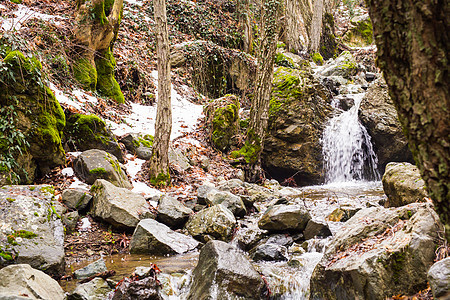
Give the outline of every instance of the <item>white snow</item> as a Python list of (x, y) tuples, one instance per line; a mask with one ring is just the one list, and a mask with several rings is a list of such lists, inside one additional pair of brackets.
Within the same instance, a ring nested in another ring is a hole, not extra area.
[(75, 175), (73, 178), (74, 180), (68, 188), (71, 189), (80, 189), (89, 190), (90, 188), (88, 184), (81, 182)]
[(127, 3), (135, 5), (141, 6), (143, 5), (142, 1), (138, 0), (125, 0)]
[(12, 13), (16, 16), (13, 18), (4, 19), (1, 23), (1, 28), (6, 31), (15, 30), (20, 30), (23, 24), (29, 20), (34, 18), (41, 19), (41, 20), (54, 22), (56, 25), (60, 23), (54, 19), (64, 19), (63, 17), (59, 16), (50, 15), (44, 14), (37, 12), (26, 6), (19, 4), (17, 10)]
[(70, 167), (68, 167), (63, 169), (62, 168), (61, 173), (62, 175), (71, 177), (72, 176), (74, 175), (74, 170)]
[(50, 82), (49, 87), (54, 93), (55, 97), (58, 101), (58, 102), (74, 108), (80, 110), (82, 110), (83, 107), (86, 102), (95, 104), (98, 103), (98, 99), (95, 97), (90, 95), (83, 91), (78, 89), (74, 89), (71, 94), (72, 95), (68, 95), (59, 89), (52, 83), (51, 84)]
[(81, 219), (81, 223), (82, 223), (79, 229), (79, 231), (86, 231), (90, 229), (91, 225), (91, 224), (88, 218), (86, 217)]

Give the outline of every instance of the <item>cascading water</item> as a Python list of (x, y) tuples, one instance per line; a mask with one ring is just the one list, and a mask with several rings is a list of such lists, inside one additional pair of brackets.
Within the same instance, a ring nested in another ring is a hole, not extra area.
[(347, 95), (354, 99), (354, 106), (330, 120), (328, 126), (325, 128), (322, 140), (323, 144), (323, 149), (324, 163), (326, 175), (326, 183), (341, 182), (345, 182), (357, 180), (366, 180), (371, 181), (381, 179), (377, 169), (377, 158), (371, 143), (371, 139), (364, 126), (359, 122), (358, 115), (360, 104), (364, 93)]

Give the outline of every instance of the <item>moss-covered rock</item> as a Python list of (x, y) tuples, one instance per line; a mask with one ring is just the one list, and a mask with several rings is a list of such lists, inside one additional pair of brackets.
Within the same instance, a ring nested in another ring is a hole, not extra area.
[(333, 15), (329, 13), (325, 13), (323, 16), (322, 25), (322, 33), (320, 39), (319, 51), (322, 57), (326, 60), (334, 57), (338, 52), (338, 47), (337, 49), (338, 44), (335, 35), (335, 26), (334, 19)]
[(368, 15), (354, 17), (351, 21), (349, 30), (346, 33), (343, 38), (343, 41), (347, 44), (354, 47), (362, 47), (367, 46), (373, 43), (373, 29), (371, 21)]
[[(26, 166), (28, 176), (20, 179), (22, 183), (30, 182), (34, 177), (34, 163), (38, 166), (39, 173), (47, 173), (51, 168), (65, 163), (65, 153), (61, 144), (61, 133), (65, 125), (65, 116), (62, 109), (51, 90), (45, 86), (42, 80), (42, 64), (34, 57), (27, 57), (19, 51), (12, 51), (7, 53), (0, 65), (5, 71), (1, 73), (0, 88), (0, 103), (1, 109), (8, 109), (9, 114), (0, 117), (4, 119), (12, 116), (10, 127), (16, 129), (7, 131), (3, 128), (0, 142), (3, 153), (2, 158), (6, 157), (5, 149), (11, 150), (19, 140), (18, 136), (23, 136), (23, 145), (14, 155), (20, 166)], [(24, 172), (24, 168), (16, 166), (10, 166), (6, 172)], [(13, 141), (11, 145), (7, 145), (9, 141)]]
[(103, 55), (96, 58), (95, 61), (98, 76), (97, 81), (97, 89), (101, 94), (110, 98), (114, 100), (118, 103), (124, 103), (125, 100), (119, 85), (114, 76), (114, 69), (116, 62), (109, 48)]
[(97, 71), (95, 67), (90, 63), (88, 59), (84, 58), (80, 58), (73, 63), (73, 68), (74, 76), (79, 83), (81, 84), (84, 89), (89, 90), (95, 90), (97, 85)]
[(268, 131), (264, 143), (262, 158), (263, 165), (272, 176), (281, 180), (296, 174), (295, 179), (301, 184), (319, 183), (322, 177), (322, 146), (320, 140), (325, 123), (333, 110), (330, 105), (330, 96), (326, 88), (313, 78), (311, 74), (305, 71), (279, 67), (274, 74), (272, 98), (270, 102)]
[(114, 155), (118, 160), (122, 162), (124, 161), (122, 152), (118, 143), (114, 136), (106, 127), (105, 122), (98, 117), (94, 115), (73, 114), (67, 116), (67, 125), (64, 131), (66, 145), (72, 150), (77, 151), (83, 151), (91, 149), (98, 149), (103, 150)]
[(228, 95), (215, 100), (208, 105), (205, 109), (205, 113), (208, 119), (211, 135), (211, 141), (214, 147), (219, 150), (224, 152), (228, 150), (232, 144), (232, 137), (238, 134), (239, 124), (239, 111), (240, 105), (237, 97), (233, 95)]

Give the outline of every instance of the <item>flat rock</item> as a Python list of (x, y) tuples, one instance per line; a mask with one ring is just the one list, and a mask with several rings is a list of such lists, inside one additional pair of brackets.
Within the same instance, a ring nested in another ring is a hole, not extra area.
[(89, 193), (89, 191), (81, 189), (67, 189), (62, 192), (61, 199), (62, 197), (62, 201), (69, 209), (80, 210), (78, 211), (84, 210), (92, 199), (92, 197)]
[(11, 265), (0, 269), (0, 299), (43, 299), (62, 300), (66, 298), (64, 292), (57, 282), (49, 276), (41, 271), (34, 269), (29, 264), (20, 264), (16, 265)]
[(307, 224), (311, 217), (308, 211), (303, 207), (299, 205), (274, 205), (266, 210), (261, 218), (258, 223), (258, 226), (262, 229), (270, 231), (281, 231), (285, 230), (302, 231), (305, 229)]
[(79, 269), (74, 272), (74, 276), (78, 279), (82, 280), (90, 277), (99, 273), (106, 272), (107, 268), (105, 262), (103, 258), (100, 259), (90, 264), (83, 268)]
[(158, 221), (167, 225), (172, 228), (177, 229), (183, 227), (186, 222), (191, 214), (193, 214), (193, 211), (185, 206), (180, 202), (173, 197), (167, 196), (162, 196), (159, 201), (157, 218), (157, 222)]
[(192, 284), (187, 299), (191, 300), (204, 299), (265, 299), (266, 287), (262, 278), (252, 265), (247, 257), (240, 251), (231, 245), (221, 241), (209, 241), (201, 250), (198, 263), (193, 272)]
[(61, 274), (64, 270), (64, 228), (57, 210), (57, 202), (55, 199), (53, 186), (45, 185), (38, 185), (34, 186), (3, 186), (0, 190), (0, 248), (4, 257), (0, 261), (0, 266), (4, 266), (12, 263), (29, 264), (34, 268), (42, 270), (50, 274)]
[(93, 200), (91, 212), (92, 216), (100, 218), (118, 228), (135, 228), (141, 219), (150, 218), (154, 217), (150, 210), (150, 206), (146, 201), (143, 196), (132, 192), (127, 189), (118, 187), (107, 181), (102, 179), (98, 179), (91, 188), (91, 192), (93, 195)]
[(241, 197), (235, 195), (229, 192), (225, 191), (220, 191), (214, 188), (210, 189), (206, 196), (205, 200), (207, 205), (216, 205), (221, 204), (225, 207), (229, 209), (236, 217), (244, 217), (247, 212), (246, 208), (243, 201), (242, 201)]
[(89, 184), (93, 184), (98, 179), (104, 179), (119, 187), (132, 189), (133, 187), (120, 163), (118, 161), (116, 157), (102, 150), (93, 149), (91, 150), (87, 150), (80, 154), (74, 162), (74, 171), (77, 177)]
[(143, 253), (156, 255), (177, 254), (185, 253), (194, 249), (198, 246), (199, 243), (191, 237), (185, 235), (172, 230), (167, 226), (152, 219), (145, 219), (140, 221), (135, 230), (131, 239), (130, 250), (131, 253)]
[(107, 299), (107, 295), (113, 290), (108, 284), (106, 280), (97, 277), (90, 281), (86, 283), (77, 286), (73, 292), (68, 296), (68, 300), (102, 300)]

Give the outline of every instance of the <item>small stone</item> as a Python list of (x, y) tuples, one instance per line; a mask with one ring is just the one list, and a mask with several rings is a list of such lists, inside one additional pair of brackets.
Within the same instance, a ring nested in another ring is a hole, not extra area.
[(74, 273), (75, 278), (80, 279), (85, 279), (96, 274), (101, 273), (107, 271), (107, 268), (105, 262), (103, 258), (100, 259), (90, 264), (83, 268), (76, 270)]

